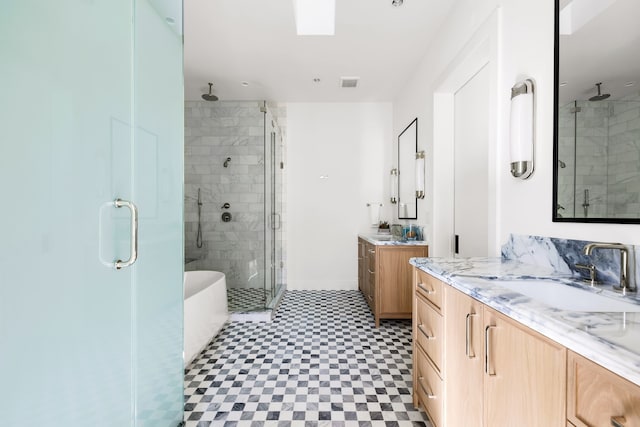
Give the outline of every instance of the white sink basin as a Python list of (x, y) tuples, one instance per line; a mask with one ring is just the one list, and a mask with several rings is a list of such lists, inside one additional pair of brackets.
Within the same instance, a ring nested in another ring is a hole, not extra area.
[(498, 282), (500, 286), (531, 298), (546, 305), (563, 310), (585, 312), (640, 312), (640, 305), (629, 302), (613, 297), (607, 295), (599, 294), (571, 286), (549, 281), (536, 280), (534, 281), (518, 281)]
[(393, 236), (390, 234), (372, 234), (374, 235), (370, 235), (369, 237), (375, 240), (382, 241), (391, 241)]

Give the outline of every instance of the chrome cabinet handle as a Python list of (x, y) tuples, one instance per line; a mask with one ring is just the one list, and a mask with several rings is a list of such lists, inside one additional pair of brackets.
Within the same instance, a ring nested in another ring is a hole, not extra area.
[(423, 327), (424, 326), (423, 324), (419, 324), (418, 326), (418, 330), (425, 336), (427, 340), (431, 340), (436, 338), (436, 336), (434, 335), (429, 335), (425, 330)]
[(375, 252), (375, 250), (369, 249), (368, 252), (372, 254), (376, 253)]
[(472, 359), (476, 357), (474, 352), (473, 356), (470, 351), (471, 349), (471, 339), (470, 335), (471, 325), (471, 317), (473, 317), (477, 315), (474, 313), (468, 313), (466, 316), (466, 331), (465, 335), (466, 339), (465, 348), (465, 353), (468, 358)]
[(611, 417), (611, 425), (614, 427), (625, 427), (626, 419), (624, 416), (613, 416), (615, 417)]
[(428, 399), (435, 399), (437, 396), (433, 394), (427, 390), (423, 383), (424, 379), (424, 377), (419, 377), (418, 380), (420, 386), (423, 391), (427, 396)]
[(490, 372), (490, 361), (491, 357), (490, 348), (491, 348), (490, 341), (490, 329), (497, 327), (495, 326), (490, 325), (485, 327), (485, 333), (485, 373), (489, 376), (495, 376), (496, 374)]
[(434, 290), (430, 290), (423, 286), (423, 283), (418, 283), (417, 286), (419, 288), (428, 294), (434, 294), (435, 292)]
[(126, 207), (130, 209), (131, 215), (131, 223), (130, 227), (131, 231), (131, 239), (130, 256), (128, 260), (126, 261), (119, 260), (115, 261), (114, 266), (117, 270), (128, 267), (135, 263), (137, 259), (138, 239), (138, 212), (137, 208), (133, 202), (127, 201), (121, 199), (117, 199), (113, 202), (116, 208)]
[(370, 270), (371, 269), (367, 269), (368, 273), (371, 274), (375, 274), (375, 272)]

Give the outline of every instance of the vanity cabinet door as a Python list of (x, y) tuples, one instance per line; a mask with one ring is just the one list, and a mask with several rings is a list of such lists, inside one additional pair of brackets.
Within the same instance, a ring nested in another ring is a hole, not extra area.
[[(619, 425), (627, 427), (640, 426), (640, 387), (624, 379), (602, 367), (572, 352), (569, 352), (568, 361), (568, 392), (567, 419), (577, 427), (593, 427)], [(619, 424), (614, 424), (614, 420)]]
[(445, 404), (446, 427), (478, 427), (482, 425), (483, 363), (484, 348), (483, 333), (483, 304), (452, 287), (446, 286), (445, 291), (445, 343), (444, 358), (446, 362), (445, 369), (446, 391), (444, 400)]
[[(376, 246), (368, 243), (365, 246), (365, 256), (367, 260), (366, 267), (367, 282), (365, 295), (370, 308), (376, 317), (376, 309), (375, 304), (377, 272), (376, 269)], [(378, 327), (377, 323), (375, 327)]]
[(426, 247), (410, 246), (390, 246), (378, 248), (379, 255), (377, 272), (379, 277), (379, 315), (383, 318), (411, 318), (412, 308), (412, 274), (413, 270), (408, 260), (413, 257), (427, 257)]
[(483, 370), (484, 374), (484, 425), (492, 427), (510, 427), (516, 425), (520, 427), (544, 427), (566, 426), (566, 349), (554, 342), (485, 306), (484, 311), (484, 340), (485, 344)]
[(365, 295), (365, 286), (366, 282), (365, 276), (366, 278), (365, 272), (366, 266), (365, 251), (364, 246), (365, 248), (365, 242), (360, 238), (358, 238), (358, 246), (357, 244), (358, 252), (358, 288), (363, 295)]

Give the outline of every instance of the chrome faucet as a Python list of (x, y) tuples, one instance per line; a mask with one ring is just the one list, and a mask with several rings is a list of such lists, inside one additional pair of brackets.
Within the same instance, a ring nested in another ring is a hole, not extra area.
[(614, 290), (621, 292), (624, 294), (631, 292), (636, 292), (637, 290), (636, 286), (632, 286), (629, 280), (628, 255), (628, 250), (625, 245), (618, 243), (591, 243), (586, 245), (583, 249), (584, 255), (591, 255), (594, 249), (616, 249), (620, 251), (620, 282), (619, 286), (613, 286)]

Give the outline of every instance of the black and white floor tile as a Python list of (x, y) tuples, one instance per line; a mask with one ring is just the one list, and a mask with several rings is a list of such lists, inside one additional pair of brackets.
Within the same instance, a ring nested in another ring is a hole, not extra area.
[(273, 321), (269, 323), (228, 323), (202, 354), (187, 368), (185, 378), (185, 423), (187, 427), (232, 426), (431, 426), (425, 414), (413, 408), (411, 392), (411, 321), (383, 320), (379, 329), (375, 329), (373, 317), (359, 291), (287, 291)]
[(231, 312), (243, 312), (255, 310), (265, 310), (265, 306), (266, 300), (264, 288), (239, 288), (229, 287), (227, 290), (228, 310)]

